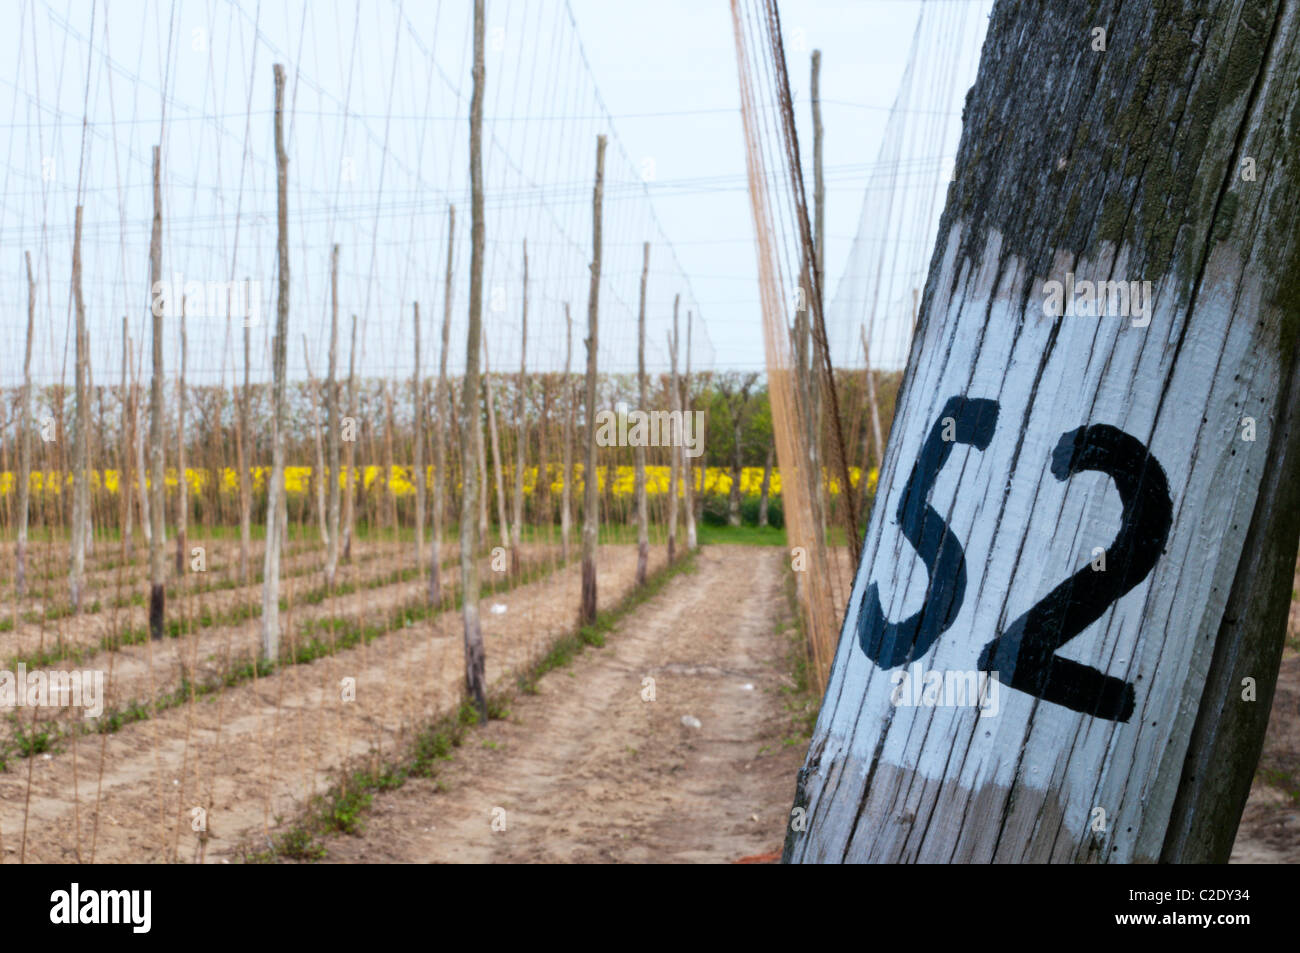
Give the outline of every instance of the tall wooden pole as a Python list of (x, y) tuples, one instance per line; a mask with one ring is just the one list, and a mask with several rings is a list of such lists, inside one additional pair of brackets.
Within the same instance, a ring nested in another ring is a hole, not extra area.
[(600, 134), (597, 138), (595, 183), (593, 190), (593, 252), (588, 307), (587, 361), (585, 414), (586, 424), (586, 463), (584, 469), (584, 520), (582, 538), (582, 588), (579, 620), (584, 625), (595, 622), (597, 610), (596, 552), (599, 522), (598, 503), (599, 497), (595, 416), (596, 410), (598, 366), (598, 322), (602, 248), (602, 215), (606, 137)]
[(467, 693), (479, 711), (480, 721), (487, 721), (485, 657), (479, 612), (478, 543), (475, 520), (477, 504), (477, 461), (471, 424), (479, 414), (479, 350), (482, 333), (482, 282), (485, 239), (484, 220), (482, 161), (482, 126), (485, 77), (484, 58), (485, 0), (475, 0), (473, 82), (470, 115), (471, 241), (470, 290), (465, 374), (462, 389), (462, 502), (460, 524), (460, 551), (462, 590), (462, 609)]
[[(634, 448), (635, 490), (638, 525), (638, 549), (635, 580), (638, 586), (644, 584), (647, 576), (649, 552), (648, 509), (646, 478), (646, 450), (643, 442), (638, 442)], [(646, 294), (650, 253), (650, 242), (645, 242), (643, 246), (643, 266), (640, 283), (638, 323), (638, 411), (644, 413), (648, 412), (647, 378), (645, 364), (646, 310)]]
[[(684, 481), (684, 514), (688, 551), (694, 551), (698, 546), (694, 504), (694, 458), (687, 456), (683, 453)], [(684, 427), (688, 415), (692, 414), (691, 365), (691, 349), (693, 322), (693, 312), (688, 309), (687, 333), (685, 355), (685, 368), (682, 383), (681, 409)], [(697, 435), (701, 448), (706, 435), (701, 431)]]
[(413, 306), (414, 352), (414, 366), (412, 384), (414, 446), (413, 450), (416, 492), (415, 509), (415, 532), (416, 566), (422, 575), (424, 563), (424, 528), (426, 508), (426, 473), (424, 461), (424, 426), (425, 406), (423, 380), (420, 361), (420, 324), (419, 305), (416, 301)]
[(326, 418), (329, 490), (328, 503), (328, 535), (325, 583), (327, 588), (333, 588), (337, 569), (340, 550), (340, 438), (339, 389), (337, 376), (338, 320), (338, 260), (339, 246), (334, 244), (331, 253), (331, 317), (326, 388)]
[(75, 317), (76, 356), (75, 375), (75, 425), (73, 445), (74, 491), (71, 546), (72, 554), (70, 577), (70, 602), (74, 612), (79, 612), (84, 588), (87, 523), (89, 516), (88, 452), (89, 442), (89, 414), (86, 376), (88, 359), (84, 301), (81, 284), (81, 242), (83, 207), (78, 205), (75, 212), (74, 241), (72, 263), (72, 283)]
[(123, 315), (122, 326), (121, 396), (121, 433), (119, 463), (119, 482), (123, 531), (121, 541), (120, 559), (125, 564), (132, 540), (132, 497), (131, 488), (133, 484), (134, 424), (130, 398), (129, 373), (131, 358), (131, 343), (129, 338), (127, 317)]
[(330, 548), (330, 537), (327, 507), (327, 489), (325, 469), (325, 454), (322, 438), (322, 427), (320, 417), (320, 402), (317, 382), (312, 371), (307, 336), (304, 332), (302, 336), (304, 363), (307, 374), (307, 386), (312, 415), (312, 430), (315, 458), (312, 483), (317, 505), (316, 508), (321, 540), (326, 549), (327, 561)]
[(484, 381), (491, 452), (496, 492), (498, 527), (502, 549), (510, 549), (510, 534), (509, 519), (507, 513), (499, 435), (494, 404), (494, 396), (486, 343), (484, 339), (483, 347), (485, 372)]
[(563, 427), (561, 511), (561, 530), (562, 560), (567, 562), (570, 554), (569, 550), (572, 519), (573, 453), (574, 418), (577, 394), (571, 371), (572, 343), (572, 320), (569, 303), (565, 301), (566, 337), (566, 356), (564, 378), (565, 417)]
[(29, 521), (29, 490), (31, 467), (31, 361), (37, 286), (31, 264), (31, 258), (29, 250), (25, 255), (28, 290), (28, 311), (20, 417), (18, 503), (18, 524), (15, 554), (15, 586), (17, 597), (26, 595), (26, 555)]
[(149, 623), (151, 640), (162, 640), (165, 612), (165, 598), (164, 419), (163, 392), (165, 375), (163, 343), (164, 323), (164, 298), (160, 293), (162, 277), (161, 230), (160, 146), (153, 147), (153, 213), (150, 255), (150, 273), (152, 328), (152, 372), (150, 402), (149, 457), (150, 583)]
[(185, 379), (187, 359), (187, 339), (186, 330), (187, 300), (182, 295), (179, 323), (180, 343), (180, 363), (177, 387), (178, 404), (177, 409), (177, 465), (178, 483), (176, 572), (178, 576), (183, 575), (187, 550), (187, 527), (189, 503), (185, 441), (186, 391)]
[(441, 548), (444, 530), (445, 498), (447, 482), (447, 457), (446, 450), (447, 428), (451, 415), (447, 370), (450, 345), (450, 334), (453, 293), (453, 253), (455, 222), (455, 208), (453, 204), (448, 210), (448, 243), (444, 295), (444, 315), (442, 324), (439, 375), (435, 396), (436, 410), (434, 425), (434, 467), (432, 532), (433, 540), (428, 589), (428, 601), (430, 605), (440, 602), (442, 594), (440, 563)]
[(250, 468), (252, 455), (250, 451), (252, 436), (250, 429), (250, 407), (251, 395), (250, 372), (250, 328), (246, 297), (246, 305), (243, 323), (243, 384), (241, 388), (238, 409), (237, 448), (237, 463), (239, 470), (240, 514), (240, 576), (243, 584), (248, 585), (250, 578), (252, 483)]
[[(856, 580), (820, 716), (798, 784), (785, 855), (790, 861), (1226, 862), (1261, 750), (1282, 651), (1300, 531), (1300, 165), (1282, 160), (1300, 136), (1300, 22), (1293, 3), (1194, 0), (1173, 10), (1154, 3), (1123, 4), (1108, 15), (1109, 50), (1099, 51), (1091, 11), (1068, 4), (998, 2), (993, 10), (933, 256)], [(1148, 55), (1161, 49), (1181, 66), (1163, 70)]]
[[(679, 482), (679, 463), (684, 458), (675, 438), (669, 450), (670, 468), (669, 495), (667, 503), (667, 557), (670, 564), (675, 561), (679, 502), (678, 498)], [(680, 395), (677, 367), (679, 323), (678, 319), (680, 295), (674, 297), (673, 328), (668, 340), (670, 363), (669, 396), (670, 410), (680, 412)]]
[(347, 443), (346, 458), (346, 474), (344, 500), (342, 560), (346, 562), (350, 561), (355, 519), (355, 486), (356, 434), (358, 401), (356, 381), (356, 349), (357, 317), (354, 313), (351, 318), (348, 389), (348, 417), (352, 423)]
[(528, 303), (528, 262), (526, 238), (523, 243), (523, 299), (521, 321), (521, 345), (520, 368), (516, 391), (515, 413), (516, 425), (516, 460), (514, 470), (513, 520), (510, 554), (512, 575), (520, 572), (520, 550), (524, 509), (524, 472), (528, 432), (525, 401)]
[(276, 327), (272, 343), (272, 470), (267, 486), (267, 523), (265, 547), (261, 626), (263, 659), (273, 662), (278, 659), (280, 634), (279, 621), (279, 578), (282, 523), (281, 510), (284, 500), (285, 425), (287, 414), (286, 387), (286, 362), (290, 284), (287, 225), (287, 154), (285, 150), (283, 124), (284, 70), (282, 64), (274, 64), (275, 99), (275, 144), (277, 175), (277, 249), (278, 285)]

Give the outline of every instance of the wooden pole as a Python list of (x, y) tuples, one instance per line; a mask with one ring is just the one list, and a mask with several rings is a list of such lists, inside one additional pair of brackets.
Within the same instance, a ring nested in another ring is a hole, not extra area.
[(572, 519), (572, 486), (574, 477), (573, 456), (574, 417), (577, 394), (571, 371), (572, 343), (572, 320), (568, 301), (564, 305), (566, 324), (566, 356), (564, 376), (565, 417), (563, 427), (561, 511), (561, 530), (562, 560), (567, 562), (570, 554), (570, 539)]
[(26, 593), (26, 555), (29, 521), (29, 491), (31, 467), (31, 361), (37, 286), (32, 269), (30, 252), (26, 251), (25, 256), (28, 290), (28, 312), (20, 415), (18, 500), (17, 507), (18, 526), (15, 553), (15, 594), (21, 599)]
[(189, 504), (185, 439), (186, 394), (185, 381), (187, 358), (187, 339), (186, 330), (187, 300), (182, 295), (179, 327), (181, 351), (177, 388), (178, 401), (177, 414), (177, 465), (178, 483), (176, 572), (179, 577), (184, 574), (187, 549), (187, 525)]
[(123, 316), (122, 327), (121, 398), (121, 449), (119, 457), (119, 482), (123, 531), (121, 541), (120, 559), (125, 564), (132, 540), (132, 500), (131, 488), (133, 483), (134, 423), (130, 399), (129, 370), (131, 358), (131, 343), (129, 338), (127, 317)]
[[(644, 442), (638, 442), (634, 448), (635, 487), (638, 527), (638, 550), (635, 581), (637, 585), (644, 585), (647, 575), (649, 554), (648, 509), (646, 478), (646, 453)], [(648, 402), (645, 358), (646, 317), (645, 313), (647, 284), (650, 255), (650, 242), (645, 242), (643, 246), (643, 266), (640, 283), (638, 322), (638, 411), (646, 414)]]
[[(667, 504), (667, 557), (669, 564), (675, 562), (678, 514), (679, 463), (683, 456), (678, 445), (680, 441), (673, 439), (669, 449), (670, 469), (669, 492)], [(680, 412), (679, 382), (677, 372), (678, 340), (678, 314), (680, 295), (674, 297), (673, 328), (668, 340), (670, 363), (669, 398), (672, 411)]]
[(598, 540), (598, 503), (599, 497), (595, 417), (596, 407), (598, 364), (598, 312), (602, 249), (602, 214), (606, 137), (600, 134), (597, 138), (595, 182), (593, 192), (593, 254), (588, 305), (587, 365), (585, 414), (586, 424), (586, 463), (584, 469), (584, 521), (582, 537), (582, 585), (579, 620), (582, 625), (594, 623), (597, 611), (596, 549)]
[(307, 386), (312, 415), (312, 426), (315, 460), (312, 483), (316, 498), (320, 537), (327, 550), (327, 560), (330, 547), (330, 538), (326, 496), (325, 453), (322, 439), (318, 388), (316, 380), (312, 371), (307, 336), (303, 333), (304, 361), (308, 379)]
[(494, 398), (486, 342), (484, 337), (483, 348), (485, 373), (484, 380), (491, 453), (495, 483), (498, 523), (501, 545), (507, 551), (510, 547), (510, 530), (504, 489), (503, 468), (499, 440), (499, 434), (494, 406)]
[[(1109, 15), (1110, 50), (1097, 51), (1090, 11), (1082, 7), (998, 3), (990, 20), (978, 78), (965, 102), (965, 129), (937, 240), (853, 593), (821, 713), (798, 784), (785, 856), (788, 861), (1226, 862), (1260, 754), (1282, 650), (1300, 527), (1300, 353), (1297, 314), (1300, 166), (1275, 160), (1256, 178), (1254, 158), (1283, 155), (1300, 134), (1300, 22), (1290, 4), (1197, 0), (1172, 13), (1156, 3), (1125, 4)], [(1195, 68), (1163, 70), (1152, 65), (1150, 50), (1187, 50), (1195, 32)]]
[(452, 204), (448, 210), (448, 243), (444, 295), (444, 316), (442, 325), (439, 376), (435, 397), (436, 403), (436, 415), (434, 425), (434, 468), (432, 530), (433, 540), (428, 589), (428, 601), (430, 605), (440, 602), (442, 594), (440, 558), (444, 529), (445, 498), (447, 481), (447, 457), (446, 450), (447, 428), (451, 415), (447, 370), (450, 345), (450, 334), (453, 293), (453, 250), (455, 226), (455, 208)]
[(477, 462), (470, 424), (479, 412), (479, 349), (482, 336), (482, 285), (484, 248), (485, 244), (482, 163), (482, 126), (485, 77), (484, 58), (485, 0), (474, 0), (474, 39), (473, 82), (470, 115), (471, 241), (470, 293), (467, 338), (466, 366), (462, 390), (462, 435), (461, 446), (463, 491), (460, 524), (460, 550), (464, 647), (467, 693), (477, 708), (481, 723), (487, 720), (485, 657), (479, 612), (478, 543), (475, 520), (477, 504)]
[(70, 601), (73, 612), (80, 612), (85, 579), (86, 536), (89, 503), (88, 466), (89, 424), (88, 401), (86, 376), (88, 359), (84, 301), (81, 284), (81, 242), (83, 207), (78, 205), (75, 212), (74, 239), (72, 263), (72, 282), (75, 317), (75, 413), (76, 417), (72, 453), (74, 473), (74, 494), (71, 544), (72, 552), (70, 576)]
[[(688, 551), (694, 551), (698, 546), (695, 514), (694, 491), (695, 472), (694, 458), (683, 454), (684, 478), (684, 512)], [(683, 421), (685, 427), (687, 415), (692, 414), (691, 363), (691, 349), (693, 318), (693, 312), (688, 310), (687, 332), (685, 356), (685, 368), (682, 383), (682, 394), (681, 398)], [(705, 435), (701, 430), (698, 434), (699, 446), (703, 446)]]
[(283, 124), (284, 70), (282, 64), (274, 64), (275, 104), (274, 118), (277, 177), (277, 250), (278, 284), (276, 328), (272, 343), (272, 466), (267, 488), (267, 523), (265, 547), (261, 627), (263, 660), (273, 662), (278, 659), (280, 634), (279, 619), (279, 572), (284, 494), (285, 425), (287, 414), (286, 387), (286, 361), (290, 283), (287, 228), (287, 154), (285, 150)]
[(248, 585), (250, 578), (252, 482), (250, 469), (251, 461), (250, 444), (252, 437), (250, 429), (250, 407), (251, 395), (250, 372), (250, 327), (246, 294), (243, 327), (243, 364), (244, 378), (239, 400), (237, 438), (237, 463), (239, 470), (240, 508), (240, 574), (243, 585)]
[(351, 423), (348, 435), (346, 457), (346, 484), (344, 496), (344, 530), (342, 558), (344, 562), (350, 562), (355, 519), (355, 480), (357, 398), (356, 373), (356, 344), (357, 318), (354, 313), (351, 317), (351, 331), (349, 361), (348, 394), (348, 416)]
[(161, 292), (162, 271), (161, 244), (162, 221), (161, 217), (160, 146), (153, 147), (153, 213), (150, 256), (150, 273), (152, 328), (152, 373), (150, 399), (149, 455), (150, 583), (149, 623), (151, 640), (162, 640), (165, 614), (165, 529), (164, 484), (165, 477), (163, 388), (165, 379), (163, 341), (165, 300)]
[(513, 520), (510, 552), (512, 574), (517, 575), (520, 571), (520, 550), (524, 509), (524, 472), (528, 432), (525, 403), (528, 301), (528, 262), (526, 238), (523, 242), (523, 296), (521, 322), (521, 347), (520, 368), (516, 391), (515, 413), (516, 425), (516, 460), (514, 470)]
[(425, 406), (423, 382), (420, 361), (420, 324), (419, 305), (416, 301), (413, 306), (414, 352), (414, 367), (412, 385), (414, 446), (413, 451), (416, 493), (415, 508), (415, 541), (417, 570), (423, 575), (424, 559), (424, 527), (426, 511), (426, 473), (424, 461), (424, 424)]
[(340, 439), (339, 388), (337, 376), (338, 316), (338, 260), (339, 246), (334, 244), (331, 251), (331, 317), (326, 388), (326, 417), (329, 491), (328, 502), (328, 535), (325, 583), (328, 590), (334, 587), (340, 550)]

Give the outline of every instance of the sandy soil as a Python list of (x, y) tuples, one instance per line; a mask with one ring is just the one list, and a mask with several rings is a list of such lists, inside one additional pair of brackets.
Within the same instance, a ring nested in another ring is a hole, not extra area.
[[(456, 705), (464, 675), (459, 613), (443, 613), (430, 623), (390, 632), (373, 641), (308, 664), (294, 666), (129, 725), (114, 734), (69, 739), (57, 753), (24, 759), (0, 777), (0, 830), (4, 860), (122, 862), (168, 860), (230, 860), (237, 845), (274, 836), (282, 819), (297, 816), (310, 796), (326, 788), (345, 766), (378, 759), (405, 742), (413, 726)], [(554, 637), (572, 627), (581, 585), (576, 563), (547, 578), (483, 600), (483, 625), (490, 681), (503, 677), (546, 649)], [(599, 559), (601, 606), (613, 605), (631, 586), (635, 567), (635, 547), (603, 547)], [(367, 591), (364, 598), (375, 611), (393, 608), (397, 586)], [(206, 811), (207, 849), (194, 829), (197, 807)], [(355, 700), (345, 699), (341, 686), (344, 678), (355, 678)]]
[[(376, 796), (364, 835), (328, 839), (329, 861), (341, 862), (730, 862), (772, 854), (780, 848), (803, 746), (781, 744), (791, 724), (783, 705), (789, 635), (776, 631), (788, 614), (782, 586), (782, 549), (715, 546), (700, 551), (696, 573), (680, 576), (616, 628), (602, 649), (588, 649), (569, 666), (541, 679), (538, 694), (517, 697), (510, 718), (473, 731), (437, 779), (408, 781), (401, 789)], [(504, 810), (505, 830), (493, 830), (494, 811)], [(654, 701), (642, 700), (647, 678), (654, 679)], [(699, 728), (683, 724), (683, 717), (698, 719)]]

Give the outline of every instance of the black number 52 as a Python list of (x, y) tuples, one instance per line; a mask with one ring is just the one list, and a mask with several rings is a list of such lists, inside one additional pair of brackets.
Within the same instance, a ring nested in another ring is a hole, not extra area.
[[(1115, 427), (1099, 423), (1063, 433), (1051, 456), (1051, 472), (1060, 481), (1090, 469), (1110, 476), (1122, 500), (1121, 527), (1105, 556), (1106, 572), (1083, 568), (1064, 581), (982, 648), (979, 669), (997, 673), (1008, 686), (1073, 710), (1115, 721), (1128, 722), (1136, 705), (1134, 685), (1095, 668), (1056, 656), (1056, 651), (1100, 618), (1108, 607), (1146, 578), (1162, 552), (1172, 522), (1172, 505), (1165, 473), (1145, 444)], [(948, 400), (923, 444), (905, 486), (896, 513), (903, 534), (919, 554), (930, 576), (923, 607), (907, 619), (896, 622), (885, 619), (877, 585), (873, 582), (864, 593), (857, 624), (858, 643), (867, 657), (883, 668), (894, 668), (924, 653), (956, 620), (966, 589), (965, 555), (959, 540), (926, 499), (955, 444), (962, 443), (984, 450), (991, 440), (1000, 409), (997, 401), (955, 396)]]

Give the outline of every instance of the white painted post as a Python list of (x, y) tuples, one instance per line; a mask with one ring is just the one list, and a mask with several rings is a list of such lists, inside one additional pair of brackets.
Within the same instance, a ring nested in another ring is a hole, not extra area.
[[(1195, 0), (1170, 17), (1154, 4), (1126, 4), (1109, 12), (1109, 52), (1095, 50), (1086, 8), (999, 3), (993, 13), (934, 256), (855, 584), (818, 724), (798, 785), (784, 856), (795, 862), (1225, 861), (1261, 747), (1278, 666), (1300, 527), (1300, 307), (1300, 167), (1288, 158), (1300, 136), (1300, 13), (1293, 4)], [(1263, 171), (1242, 175), (1246, 157)]]

